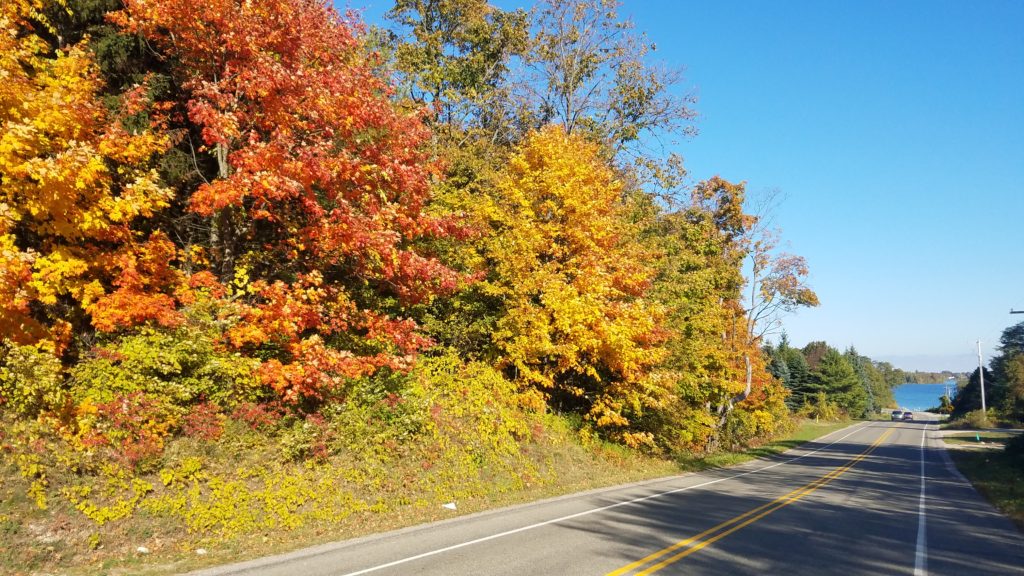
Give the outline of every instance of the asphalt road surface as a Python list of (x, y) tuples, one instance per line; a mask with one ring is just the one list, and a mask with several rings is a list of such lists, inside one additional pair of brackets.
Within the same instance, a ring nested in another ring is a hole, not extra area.
[(949, 463), (934, 423), (921, 420), (910, 422), (863, 422), (773, 458), (729, 468), (569, 496), (202, 571), (203, 576), (230, 574), (322, 576), (326, 575), (492, 575), (789, 574), (896, 574), (999, 575), (1024, 574), (1024, 536), (1009, 520), (992, 509)]

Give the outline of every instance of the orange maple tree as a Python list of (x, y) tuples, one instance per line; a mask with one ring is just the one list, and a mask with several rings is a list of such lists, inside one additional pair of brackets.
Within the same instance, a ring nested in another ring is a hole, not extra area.
[(189, 195), (189, 208), (210, 221), (209, 266), (220, 282), (244, 294), (239, 323), (227, 338), (236, 347), (254, 352), (263, 348), (265, 381), (289, 398), (316, 396), (342, 382), (385, 366), (398, 369), (408, 366), (412, 355), (430, 342), (416, 334), (416, 323), (398, 316), (401, 307), (456, 288), (460, 276), (417, 247), (423, 238), (464, 233), (454, 218), (429, 216), (424, 210), (437, 169), (423, 149), (429, 135), (420, 110), (401, 111), (388, 98), (390, 88), (374, 75), (356, 34), (359, 26), (317, 0), (276, 0), (256, 3), (214, 0), (197, 4), (189, 0), (126, 0), (124, 10), (112, 18), (126, 29), (143, 34), (168, 58), (186, 95), (187, 120), (200, 132), (205, 151), (216, 159), (216, 174)]

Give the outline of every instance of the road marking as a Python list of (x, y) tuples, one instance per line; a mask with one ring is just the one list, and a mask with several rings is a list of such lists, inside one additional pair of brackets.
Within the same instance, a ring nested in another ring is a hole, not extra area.
[[(342, 575), (343, 576), (358, 576), (466, 547), (572, 519), (619, 507), (637, 503), (668, 495), (682, 492), (757, 473), (796, 461), (824, 450), (867, 427), (867, 425), (857, 425), (850, 432), (826, 445), (807, 453), (785, 461), (742, 473), (686, 487), (671, 490), (584, 511), (502, 532), (426, 552)], [(822, 440), (840, 431), (835, 431), (816, 440)]]
[(927, 572), (927, 549), (926, 526), (926, 487), (925, 464), (925, 442), (927, 430), (927, 423), (922, 431), (920, 450), (920, 491), (918, 513), (918, 527), (915, 558), (914, 576), (926, 576)]
[[(708, 529), (701, 533), (676, 543), (608, 574), (605, 576), (620, 576), (676, 550), (682, 548), (686, 549), (637, 573), (636, 576), (646, 576), (674, 563), (731, 534), (812, 493), (840, 476), (868, 456), (893, 432), (894, 428), (890, 428), (860, 455), (853, 458), (844, 465), (833, 470), (823, 476), (772, 501)], [(703, 539), (717, 532), (717, 534), (709, 538)], [(729, 529), (720, 532), (724, 527)]]

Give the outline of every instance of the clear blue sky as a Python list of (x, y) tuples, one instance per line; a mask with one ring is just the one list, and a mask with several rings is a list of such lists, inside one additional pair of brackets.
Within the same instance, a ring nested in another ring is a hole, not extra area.
[[(973, 340), (982, 338), (986, 363), (1003, 329), (1024, 318), (1007, 314), (1011, 307), (1024, 310), (1024, 3), (1018, 0), (951, 1), (724, 1), (632, 0), (621, 8), (657, 46), (656, 59), (686, 69), (685, 85), (699, 94), (699, 135), (679, 148), (696, 180), (717, 174), (734, 181), (745, 180), (751, 193), (778, 188), (786, 197), (776, 217), (789, 251), (806, 257), (822, 305), (787, 318), (784, 325), (794, 345), (822, 339), (841, 349), (854, 344), (861, 353), (906, 369), (967, 371), (977, 364)], [(373, 24), (392, 3), (379, 0), (351, 0)], [(501, 6), (530, 5), (509, 1)]]

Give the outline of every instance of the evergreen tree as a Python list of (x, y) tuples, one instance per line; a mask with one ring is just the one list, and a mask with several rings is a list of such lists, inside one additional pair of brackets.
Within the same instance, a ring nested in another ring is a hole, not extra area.
[[(956, 418), (960, 417), (972, 411), (981, 409), (981, 385), (979, 377), (979, 369), (975, 369), (969, 378), (966, 386), (958, 390), (953, 401), (954, 408), (951, 417)], [(993, 373), (989, 370), (985, 368), (984, 373), (984, 378), (986, 385), (986, 407), (990, 407), (994, 405), (990, 384), (995, 381)]]
[(803, 349), (803, 354), (810, 369), (812, 370), (816, 370), (821, 359), (827, 352), (830, 348), (826, 342), (822, 341), (815, 341), (807, 344)]
[(864, 409), (866, 413), (873, 413), (877, 411), (878, 407), (875, 396), (875, 391), (872, 385), (868, 369), (871, 366), (870, 359), (860, 356), (855, 349), (851, 344), (843, 355), (854, 370), (860, 385), (864, 393), (865, 403)]
[(780, 343), (778, 348), (772, 347), (770, 344), (766, 346), (764, 351), (766, 356), (769, 360), (768, 369), (769, 373), (780, 381), (787, 388), (792, 388), (792, 377), (785, 359), (785, 353), (786, 349), (784, 343)]
[(792, 391), (786, 402), (793, 410), (804, 404), (808, 396), (819, 391), (810, 378), (810, 369), (802, 352), (795, 348), (787, 348), (783, 355), (790, 377), (788, 388)]
[(832, 347), (827, 347), (825, 352), (820, 358), (817, 368), (812, 371), (812, 380), (816, 383), (818, 388), (826, 393), (830, 399), (838, 404), (851, 415), (860, 416), (864, 414), (867, 400), (866, 394), (859, 381), (856, 373), (846, 358)]
[(990, 381), (987, 375), (985, 381), (987, 406), (1001, 408), (1010, 418), (1024, 419), (1024, 321), (1005, 329), (1001, 336), (997, 354), (990, 363), (993, 377)]

